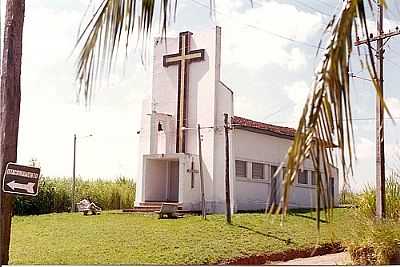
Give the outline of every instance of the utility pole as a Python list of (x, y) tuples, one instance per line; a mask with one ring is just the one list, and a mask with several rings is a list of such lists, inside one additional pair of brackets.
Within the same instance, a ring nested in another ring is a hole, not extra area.
[(230, 191), (229, 170), (230, 166), (229, 161), (230, 161), (229, 156), (229, 132), (230, 128), (228, 124), (228, 114), (224, 112), (224, 118), (225, 138), (225, 161), (226, 159), (225, 168), (225, 178), (226, 208), (226, 219), (228, 224), (231, 224), (231, 210), (230, 195)]
[[(8, 162), (17, 162), (17, 150), (19, 126), (21, 91), (21, 73), (22, 45), (25, 10), (25, 0), (6, 0), (6, 5), (4, 29), (3, 48), (1, 65), (0, 108), (0, 179), (2, 179)], [(10, 237), (11, 229), (11, 221), (13, 210), (14, 196), (6, 193), (0, 190), (0, 266), (8, 264), (9, 258)]]
[(201, 128), (199, 123), (197, 128), (198, 132), (198, 141), (199, 159), (199, 169), (201, 185), (201, 199), (202, 211), (202, 215), (203, 219), (206, 219), (206, 210), (204, 186), (204, 180), (202, 166), (203, 165), (202, 161), (202, 154), (201, 135), (200, 130)]
[(384, 93), (383, 88), (383, 83), (384, 79), (383, 77), (384, 55), (384, 46), (391, 37), (400, 34), (399, 28), (397, 26), (395, 31), (389, 31), (388, 33), (384, 33), (383, 28), (383, 18), (384, 14), (383, 5), (377, 0), (378, 9), (377, 24), (377, 36), (370, 35), (367, 40), (361, 40), (357, 37), (355, 44), (357, 46), (371, 42), (376, 42), (376, 56), (377, 60), (376, 69), (378, 77), (374, 77), (374, 78), (379, 86), (379, 93), (376, 98), (376, 216), (379, 220), (385, 217), (385, 165), (384, 142), (384, 108), (382, 104), (381, 97), (383, 98)]
[(76, 144), (77, 138), (76, 134), (74, 134), (73, 151), (73, 169), (72, 186), (72, 199), (71, 208), (71, 212), (75, 212), (75, 192), (76, 174)]

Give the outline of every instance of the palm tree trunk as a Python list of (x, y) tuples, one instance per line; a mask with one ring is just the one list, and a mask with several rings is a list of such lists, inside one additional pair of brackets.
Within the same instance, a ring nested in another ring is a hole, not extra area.
[[(21, 93), (20, 88), (21, 63), (22, 51), (22, 40), (25, 6), (25, 0), (7, 0), (6, 7), (6, 14), (4, 36), (4, 42), (1, 77), (0, 98), (0, 165), (1, 177), (3, 177), (7, 162), (16, 162), (17, 158), (17, 147), (19, 123)], [(8, 264), (9, 256), (10, 233), (11, 227), (11, 219), (14, 199), (11, 195), (0, 192), (0, 212), (1, 234), (0, 245), (1, 247), (0, 264)]]

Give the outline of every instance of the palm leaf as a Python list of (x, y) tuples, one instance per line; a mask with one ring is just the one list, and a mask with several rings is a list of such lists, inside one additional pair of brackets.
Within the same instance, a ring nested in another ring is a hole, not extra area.
[(83, 45), (78, 58), (76, 79), (79, 81), (79, 88), (78, 95), (83, 94), (86, 102), (90, 101), (95, 84), (99, 77), (103, 76), (106, 71), (109, 75), (121, 44), (121, 40), (125, 40), (125, 49), (127, 49), (132, 37), (134, 30), (137, 29), (137, 39), (147, 40), (151, 33), (154, 19), (154, 14), (155, 10), (160, 9), (160, 14), (159, 19), (162, 36), (166, 35), (167, 24), (170, 16), (174, 14), (178, 0), (162, 0), (158, 1), (150, 0), (144, 0), (140, 1), (132, 0), (103, 0), (80, 35), (75, 46)]
[[(363, 0), (346, 0), (343, 4), (342, 10), (333, 23), (330, 23), (331, 31), (320, 66), (318, 67), (312, 89), (304, 107), (293, 143), (289, 149), (286, 162), (287, 170), (284, 176), (284, 187), (281, 206), (285, 215), (287, 211), (290, 194), (290, 189), (294, 182), (299, 169), (307, 158), (311, 158), (315, 169), (318, 173), (317, 178), (317, 205), (318, 215), (317, 221), (319, 221), (319, 212), (320, 198), (327, 212), (333, 203), (327, 191), (328, 180), (332, 173), (334, 146), (339, 149), (340, 160), (345, 182), (348, 182), (348, 171), (352, 175), (354, 152), (354, 134), (353, 134), (349, 79), (349, 61), (353, 45), (352, 30), (357, 18), (366, 37), (368, 36), (367, 23)], [(370, 42), (368, 42), (369, 57), (365, 59), (375, 87), (382, 102), (384, 103), (376, 78), (375, 64)]]

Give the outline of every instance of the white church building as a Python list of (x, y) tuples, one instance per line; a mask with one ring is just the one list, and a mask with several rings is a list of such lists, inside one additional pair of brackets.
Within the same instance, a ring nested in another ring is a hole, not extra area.
[[(237, 116), (234, 111), (234, 92), (220, 80), (221, 52), (221, 29), (217, 26), (215, 30), (199, 33), (183, 32), (176, 38), (168, 38), (167, 42), (155, 40), (151, 99), (145, 100), (143, 104), (139, 146), (138, 175), (136, 183), (136, 191), (135, 208), (159, 202), (175, 202), (185, 210), (201, 211), (201, 182), (199, 168), (199, 151), (198, 124), (200, 125), (203, 175), (206, 208), (209, 213), (225, 211), (225, 148), (224, 113), (228, 114), (230, 127), (229, 134), (229, 171), (231, 206), (232, 211), (264, 210), (268, 205), (279, 204), (282, 191), (282, 171), (274, 177), (275, 171), (284, 160), (295, 133), (295, 129), (263, 123)], [(314, 172), (311, 160), (306, 160), (292, 188), (289, 208), (308, 208), (314, 206), (316, 185), (314, 177)], [(339, 184), (337, 168), (333, 168), (327, 189), (337, 205)]]

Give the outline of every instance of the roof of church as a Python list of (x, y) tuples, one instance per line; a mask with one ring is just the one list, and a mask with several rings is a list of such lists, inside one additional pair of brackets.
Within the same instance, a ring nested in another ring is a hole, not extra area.
[(232, 123), (236, 128), (240, 128), (256, 132), (284, 138), (293, 139), (295, 135), (296, 131), (296, 130), (292, 128), (274, 125), (256, 121), (241, 117), (235, 115), (232, 119)]

